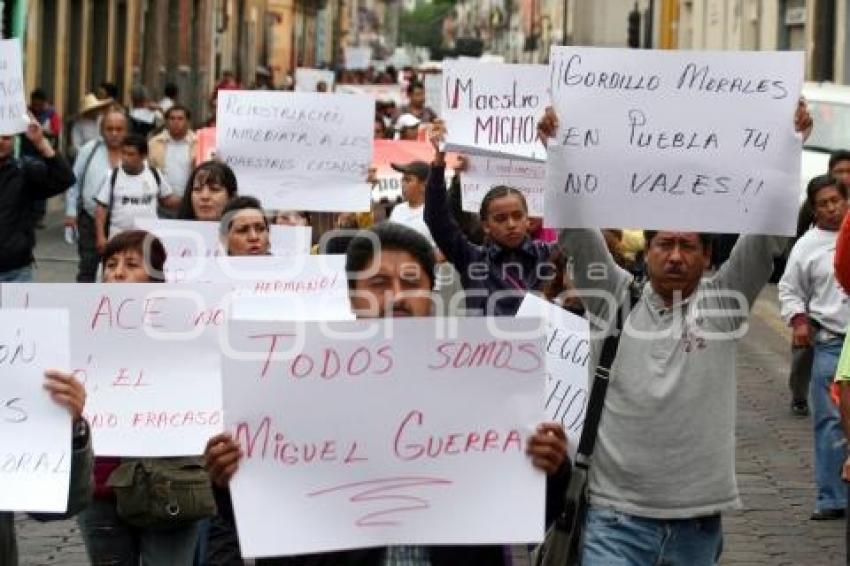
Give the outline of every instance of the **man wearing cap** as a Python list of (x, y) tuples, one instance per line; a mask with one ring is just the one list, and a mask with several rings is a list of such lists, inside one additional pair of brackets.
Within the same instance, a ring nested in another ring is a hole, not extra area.
[(389, 221), (404, 225), (416, 231), (427, 238), (433, 247), (436, 244), (424, 220), (424, 203), (426, 182), (430, 171), (429, 165), (422, 161), (414, 161), (406, 164), (399, 164), (395, 163), (391, 165), (394, 170), (402, 173), (402, 194), (404, 201), (395, 206), (390, 214)]
[(419, 136), (419, 127), (421, 123), (420, 119), (411, 114), (407, 113), (399, 116), (396, 122), (395, 127), (397, 133), (396, 138), (403, 141), (417, 141)]
[(72, 154), (70, 157), (76, 156), (80, 149), (87, 143), (98, 138), (100, 126), (100, 122), (103, 112), (108, 105), (112, 102), (112, 98), (102, 99), (98, 99), (92, 92), (85, 95), (80, 112), (72, 127), (71, 132)]

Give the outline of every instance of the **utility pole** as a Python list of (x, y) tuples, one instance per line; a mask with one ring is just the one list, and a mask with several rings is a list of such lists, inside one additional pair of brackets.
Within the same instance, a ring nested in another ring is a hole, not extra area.
[(568, 45), (568, 27), (569, 17), (568, 19), (569, 11), (569, 0), (563, 0), (562, 28), (562, 45)]
[(653, 46), (654, 9), (655, 0), (649, 0), (647, 9), (645, 13), (644, 30), (644, 43), (643, 47), (650, 50)]

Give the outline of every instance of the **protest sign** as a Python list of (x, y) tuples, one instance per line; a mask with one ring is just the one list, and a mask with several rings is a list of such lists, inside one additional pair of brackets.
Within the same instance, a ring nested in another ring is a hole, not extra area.
[(570, 458), (574, 459), (583, 428), (589, 396), (590, 375), (588, 365), (590, 357), (590, 332), (588, 320), (573, 314), (560, 306), (529, 293), (525, 296), (515, 316), (543, 318), (546, 322), (545, 352), (546, 356), (546, 402), (545, 407), (547, 419), (562, 424), (568, 436), (568, 447)]
[(738, 232), (791, 235), (795, 233), (799, 201), (800, 137), (794, 132), (793, 119), (802, 84), (803, 54), (792, 52), (708, 52), (554, 47), (551, 59), (552, 97), (561, 125), (556, 138), (549, 143), (545, 224), (554, 227), (620, 227), (715, 232)]
[(450, 61), (443, 64), (443, 88), (441, 116), (447, 124), (446, 149), (473, 152), (484, 155), (528, 158), (541, 160), (545, 159), (545, 149), (537, 136), (537, 124), (549, 103), (547, 67), (542, 65), (481, 63), (464, 61)]
[(424, 74), (422, 82), (426, 93), (426, 105), (432, 108), (442, 108), (442, 85), (443, 81), (441, 72), (430, 72), (425, 74)]
[(304, 255), (291, 258), (284, 258), (272, 256), (224, 256), (205, 258), (184, 270), (179, 267), (167, 273), (170, 281), (187, 282), (221, 283), (230, 285), (234, 292), (233, 316), (246, 317), (245, 311), (249, 309), (262, 313), (261, 318), (276, 320), (289, 320), (348, 319), (351, 315), (344, 255)]
[(344, 51), (345, 68), (351, 70), (365, 70), (369, 68), (371, 64), (372, 54), (372, 48), (367, 46), (363, 47), (345, 46)]
[(29, 122), (21, 62), (21, 47), (19, 38), (0, 40), (0, 135), (13, 135), (25, 131)]
[[(402, 544), (495, 544), (540, 541), (543, 531), (545, 474), (533, 468), (525, 450), (526, 439), (543, 419), (544, 372), (543, 331), (540, 319), (515, 318), (499, 320), (479, 318), (418, 318), (292, 324), (233, 320), (223, 364), (226, 429), (234, 433), (245, 454), (230, 485), (242, 554), (251, 557), (312, 553), (350, 548)], [(440, 325), (456, 325), (454, 334)]]
[(367, 211), (370, 207), (369, 191), (366, 181), (372, 156), (374, 106), (372, 100), (365, 96), (265, 91), (227, 91), (219, 91), (217, 111), (217, 149), (219, 157), (232, 167), (239, 181), (240, 194), (256, 195), (267, 209), (325, 211)]
[[(407, 164), (414, 161), (432, 162), (434, 155), (434, 147), (427, 141), (375, 140), (373, 166), (376, 171), (377, 183), (372, 192), (372, 200), (379, 201), (385, 199), (391, 202), (402, 196), (401, 180), (402, 174), (392, 168), (392, 164)], [(446, 155), (447, 169), (447, 181), (453, 174), (452, 170), (458, 166), (458, 159), (456, 154), (450, 153)]]
[(216, 146), (216, 127), (207, 127), (196, 130), (196, 145), (195, 166), (199, 165), (204, 162), (214, 159)]
[[(336, 93), (353, 94), (368, 96), (375, 102), (377, 101), (384, 102), (393, 102), (399, 108), (407, 103), (407, 98), (406, 93), (399, 84), (377, 84), (373, 85), (349, 84), (338, 84), (336, 88)], [(373, 117), (375, 112), (372, 112)]]
[(295, 73), (295, 91), (300, 92), (316, 92), (318, 83), (323, 81), (327, 87), (327, 92), (333, 92), (335, 81), (335, 75), (333, 71), (320, 69), (308, 68), (304, 68), (298, 67)]
[(527, 202), (529, 216), (543, 217), (543, 203), (546, 186), (546, 163), (519, 159), (510, 159), (468, 154), (467, 159), (468, 166), (461, 176), (462, 206), (464, 211), (478, 213), (482, 199), (493, 186), (507, 186), (515, 188), (522, 192)]
[(67, 308), (70, 314), (71, 368), (87, 390), (86, 415), (92, 428), (95, 453), (101, 456), (132, 456), (147, 457), (193, 455), (201, 454), (208, 438), (221, 430), (221, 391), (218, 329), (227, 318), (221, 305), (230, 288), (225, 285), (108, 284), (58, 284), (2, 284), (2, 308)]
[[(133, 221), (137, 229), (148, 231), (160, 238), (169, 257), (209, 257), (226, 255), (220, 240), (220, 223), (212, 221), (198, 221), (140, 218)], [(312, 228), (308, 226), (271, 225), (269, 233), (271, 253), (275, 256), (295, 256), (309, 254), (312, 242)]]
[(25, 311), (5, 308), (0, 311), (0, 444), (0, 463), (3, 478), (0, 493), (0, 511), (65, 512), (67, 504), (72, 453), (72, 436), (71, 416), (67, 409), (55, 403), (44, 388), (46, 369), (68, 371), (70, 366), (69, 328), (68, 312), (59, 310), (33, 310)]

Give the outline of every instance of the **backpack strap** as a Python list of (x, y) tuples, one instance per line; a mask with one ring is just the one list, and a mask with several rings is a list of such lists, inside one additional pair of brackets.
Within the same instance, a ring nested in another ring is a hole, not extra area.
[(113, 169), (110, 175), (110, 185), (107, 213), (105, 224), (105, 229), (107, 241), (109, 237), (109, 231), (111, 223), (112, 211), (114, 203), (114, 192), (120, 166)]
[(605, 339), (601, 356), (595, 372), (588, 403), (585, 421), (577, 450), (576, 464), (587, 468), (594, 449), (610, 376), (610, 370), (616, 356), (625, 321), (628, 316), (640, 300), (645, 282), (633, 280), (629, 285), (628, 290), (629, 311), (624, 314), (622, 308), (618, 308), (616, 334)]
[(103, 144), (103, 140), (97, 140), (91, 151), (87, 157), (79, 182), (79, 190), (77, 202), (77, 210), (82, 210), (84, 200), (83, 199), (83, 195), (87, 173), (91, 163), (96, 153)]
[(157, 186), (157, 197), (159, 198), (161, 195), (161, 176), (158, 170), (154, 167), (149, 165), (148, 167), (154, 178)]

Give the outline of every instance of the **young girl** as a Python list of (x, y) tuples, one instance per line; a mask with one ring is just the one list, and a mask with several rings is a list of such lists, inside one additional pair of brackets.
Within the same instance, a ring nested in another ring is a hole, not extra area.
[(478, 314), (514, 316), (526, 292), (539, 290), (553, 273), (548, 259), (557, 244), (530, 240), (528, 236), (529, 220), (527, 204), (523, 194), (515, 188), (504, 186), (493, 187), (485, 196), (480, 206), (480, 219), (485, 238), (483, 245), (475, 245), (463, 233), (448, 208), (447, 192), (445, 186), (445, 154), (438, 148), (444, 133), (443, 126), (438, 120), (431, 130), (431, 141), (436, 150), (426, 189), (424, 218), (435, 242), (448, 261), (454, 264), (461, 277), (461, 281), (466, 292), (466, 308)]

